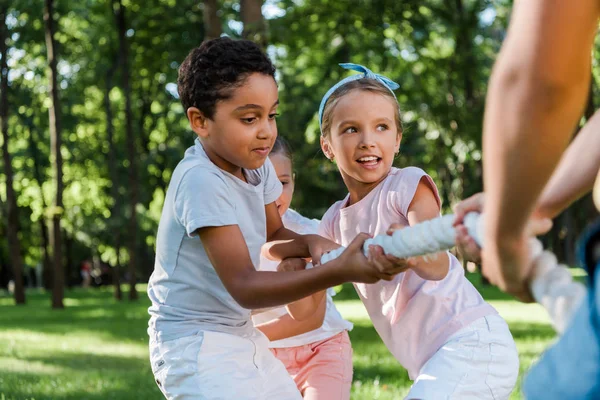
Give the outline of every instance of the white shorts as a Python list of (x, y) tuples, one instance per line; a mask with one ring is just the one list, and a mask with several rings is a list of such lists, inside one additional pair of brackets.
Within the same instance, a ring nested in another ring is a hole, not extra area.
[(518, 353), (513, 338), (505, 321), (499, 315), (491, 315), (479, 319), (455, 333), (427, 362), (421, 369), (409, 393), (405, 399), (416, 400), (503, 400), (508, 399), (516, 383), (519, 371), (519, 362)]
[(243, 337), (218, 332), (204, 331), (196, 335), (165, 342), (150, 341), (150, 358), (153, 374), (160, 389), (167, 399), (238, 400), (276, 399), (288, 400), (301, 400), (302, 398), (294, 382), (281, 362), (275, 358), (268, 348), (268, 339), (256, 329), (253, 334)]

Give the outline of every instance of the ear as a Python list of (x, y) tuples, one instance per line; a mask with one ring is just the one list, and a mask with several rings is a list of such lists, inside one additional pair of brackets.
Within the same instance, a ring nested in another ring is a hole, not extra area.
[(207, 138), (209, 135), (208, 130), (208, 126), (209, 118), (206, 117), (202, 111), (195, 107), (189, 107), (187, 110), (187, 115), (190, 125), (191, 129), (201, 138)]
[(325, 155), (329, 160), (333, 160), (334, 159), (334, 155), (330, 145), (328, 141), (325, 137), (321, 136), (320, 138), (320, 142), (322, 150)]
[(400, 130), (397, 135), (395, 144), (394, 149), (394, 153), (398, 153), (400, 149), (400, 145), (402, 137), (402, 133)]

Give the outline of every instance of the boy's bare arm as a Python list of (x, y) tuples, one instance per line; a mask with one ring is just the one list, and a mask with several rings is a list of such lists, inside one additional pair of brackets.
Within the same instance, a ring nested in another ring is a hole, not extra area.
[(600, 168), (600, 112), (596, 112), (590, 120), (585, 125), (571, 144), (559, 162), (558, 166), (544, 190), (536, 206), (535, 216), (554, 218), (575, 201), (592, 190), (595, 177)]
[(210, 261), (227, 290), (241, 306), (249, 309), (264, 308), (287, 304), (333, 286), (349, 281), (372, 283), (382, 279), (391, 280), (393, 276), (370, 265), (362, 253), (362, 246), (368, 235), (360, 234), (348, 247), (340, 257), (320, 267), (302, 271), (282, 272), (257, 271), (252, 263), (245, 240), (238, 225), (201, 228), (197, 231)]

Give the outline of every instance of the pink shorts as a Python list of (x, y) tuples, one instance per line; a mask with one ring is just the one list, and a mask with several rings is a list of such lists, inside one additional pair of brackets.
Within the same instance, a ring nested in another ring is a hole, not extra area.
[(352, 381), (352, 349), (347, 330), (327, 339), (302, 346), (270, 349), (274, 355), (282, 362), (293, 379), (305, 400), (349, 400)]

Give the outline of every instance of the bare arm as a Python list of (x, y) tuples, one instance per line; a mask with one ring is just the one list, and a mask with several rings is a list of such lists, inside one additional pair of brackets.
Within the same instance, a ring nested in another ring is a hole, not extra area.
[[(319, 307), (326, 295), (326, 291), (321, 291), (287, 305), (286, 308), (291, 318), (297, 321), (303, 321), (309, 319), (317, 312)], [(277, 270), (282, 272), (297, 271), (305, 270), (307, 264), (305, 260), (301, 258), (289, 258), (284, 260), (278, 265)]]
[(263, 246), (262, 251), (263, 255), (269, 259), (274, 260), (282, 260), (288, 258), (294, 258), (301, 257), (305, 258), (312, 257), (314, 263), (319, 263), (321, 255), (326, 252), (338, 248), (339, 245), (318, 235), (301, 235), (285, 228), (282, 223), (275, 203), (274, 202), (265, 206), (267, 225), (267, 241), (270, 242)]
[(487, 199), (485, 218), (485, 242), (483, 270), (492, 283), (525, 301), (533, 301), (524, 280), (528, 274), (526, 224), (542, 191), (549, 179), (571, 137), (582, 112), (589, 86), (592, 44), (596, 32), (599, 7), (597, 0), (582, 0), (576, 3), (557, 0), (521, 0), (515, 5), (508, 34), (490, 80), (484, 123), (484, 183)]
[(287, 314), (281, 317), (257, 326), (255, 327), (260, 330), (272, 341), (288, 338), (315, 330), (322, 326), (326, 310), (326, 302), (324, 297), (321, 302), (313, 311), (307, 319), (300, 321), (296, 320)]
[(379, 270), (370, 264), (362, 253), (362, 246), (368, 235), (360, 233), (339, 258), (325, 264), (321, 267), (308, 270), (288, 272), (277, 272), (257, 271), (253, 265), (242, 233), (237, 225), (201, 228), (197, 231), (210, 261), (226, 289), (241, 306), (250, 309), (271, 307), (290, 303), (322, 290), (348, 281), (372, 283), (380, 279), (390, 280), (394, 277), (388, 274), (389, 271)]
[(484, 124), (484, 179), (488, 202), (486, 212), (486, 226), (488, 235), (495, 241), (502, 237), (504, 243), (508, 237), (519, 237), (523, 232), (526, 221), (533, 210), (538, 197), (552, 173), (568, 143), (583, 109), (590, 79), (591, 49), (597, 26), (598, 4), (597, 0), (581, 0), (578, 4), (557, 0), (520, 0), (515, 6), (508, 34), (490, 80)]
[[(410, 205), (409, 205), (407, 217), (411, 226), (421, 222), (439, 217), (440, 209), (432, 189), (423, 177), (419, 184)], [(414, 258), (414, 265), (411, 267), (421, 278), (429, 280), (441, 280), (447, 275), (449, 267), (449, 260), (446, 252), (440, 252), (424, 257), (418, 257)]]
[(600, 168), (600, 112), (596, 112), (592, 118), (585, 125), (571, 144), (559, 162), (558, 166), (544, 190), (537, 204), (535, 215), (543, 217), (554, 218), (570, 205), (584, 195), (592, 190), (595, 177)]

